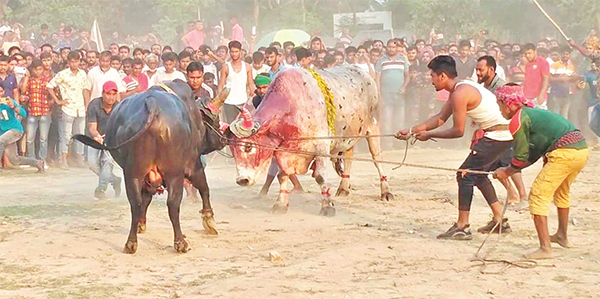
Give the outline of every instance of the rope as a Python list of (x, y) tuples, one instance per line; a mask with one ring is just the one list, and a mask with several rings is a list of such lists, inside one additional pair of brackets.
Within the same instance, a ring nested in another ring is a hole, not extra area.
[[(456, 172), (476, 174), (482, 174), (489, 175), (493, 173), (493, 172), (465, 169), (461, 169), (441, 167), (408, 163), (403, 162), (399, 162), (384, 160), (380, 160), (360, 158), (356, 158), (343, 158), (350, 161), (366, 162), (386, 164), (398, 166), (406, 166), (410, 167), (427, 169), (442, 170)], [(234, 144), (241, 145), (250, 145), (266, 149), (277, 151), (281, 151), (293, 153), (301, 155), (339, 159), (340, 157), (336, 155), (312, 152), (301, 151), (287, 148), (275, 147), (269, 146), (247, 141), (238, 141), (231, 139), (228, 140)]]
[[(405, 154), (402, 162), (397, 162), (393, 161), (358, 158), (343, 158), (350, 161), (366, 162), (386, 164), (398, 166), (396, 168), (404, 166), (416, 168), (439, 170), (476, 174), (490, 175), (494, 172), (466, 169), (461, 169), (442, 167), (408, 163), (405, 162), (408, 150), (409, 143), (407, 139), (407, 144), (405, 150)], [(224, 136), (219, 130), (215, 128), (208, 122), (204, 121), (205, 124), (221, 138), (221, 140), (230, 144), (243, 145), (251, 145), (260, 148), (269, 149), (275, 151), (280, 151), (316, 157), (322, 157), (335, 159), (339, 159), (340, 155), (334, 155), (321, 153), (301, 151), (288, 148), (275, 147), (248, 141), (237, 140)], [(349, 138), (351, 137), (333, 136), (329, 136), (325, 137), (303, 137), (303, 140), (308, 140), (308, 138), (319, 139), (325, 139), (329, 138), (338, 139)], [(364, 138), (377, 137), (381, 135), (361, 135), (355, 138)], [(393, 134), (382, 134), (381, 137), (396, 136)], [(285, 139), (289, 141), (294, 139)], [(415, 140), (410, 144), (414, 144)]]
[[(507, 198), (503, 204), (504, 206), (501, 215), (501, 219), (488, 233), (486, 237), (477, 250), (474, 256), (471, 260), (471, 262), (476, 262), (480, 265), (473, 265), (468, 268), (480, 266), (479, 271), (482, 274), (504, 274), (509, 268), (514, 267), (525, 269), (531, 269), (538, 266), (553, 267), (556, 265), (540, 264), (536, 261), (531, 259), (523, 259), (512, 261), (504, 259), (488, 259), (480, 256), (479, 254), (493, 232), (499, 227), (498, 237), (490, 252), (496, 249), (502, 233), (502, 223), (504, 219), (504, 215), (508, 207)], [(496, 271), (486, 271), (487, 267), (496, 264), (500, 264), (504, 266)]]
[(380, 134), (376, 135), (357, 135), (335, 136), (328, 136), (308, 137), (304, 137), (290, 138), (284, 139), (288, 141), (303, 140), (326, 140), (347, 139), (369, 138), (391, 137), (395, 137), (397, 135), (393, 134)]
[[(534, 260), (526, 259), (511, 261), (504, 259), (487, 259), (479, 255), (482, 249), (487, 242), (494, 230), (499, 226), (499, 230), (498, 237), (491, 251), (495, 250), (499, 242), (502, 232), (502, 223), (504, 219), (504, 215), (508, 207), (506, 200), (501, 215), (501, 219), (488, 233), (486, 237), (477, 250), (474, 257), (471, 261), (479, 263), (479, 265), (473, 265), (468, 268), (480, 266), (479, 270), (481, 274), (504, 274), (509, 268), (514, 267), (525, 269), (531, 269), (539, 266), (548, 267), (556, 267), (552, 264), (541, 264)], [(343, 158), (352, 161), (367, 162), (396, 165), (395, 169), (404, 166), (427, 169), (442, 170), (457, 172), (489, 175), (494, 172), (481, 171), (466, 169), (459, 169), (408, 163), (405, 162), (407, 156), (409, 144), (413, 144), (418, 140), (411, 136), (411, 140), (407, 139), (404, 155), (402, 162), (359, 158)], [(239, 145), (250, 145), (276, 151), (283, 151), (302, 155), (315, 156), (339, 159), (340, 155), (335, 155), (301, 151), (288, 148), (275, 147), (247, 141), (240, 141), (225, 137), (222, 133), (207, 122), (204, 123), (221, 137), (223, 141)], [(304, 137), (285, 140), (311, 140), (334, 139), (366, 138), (385, 137), (396, 136), (394, 134), (382, 134), (378, 135), (329, 136), (323, 137)], [(496, 271), (487, 271), (487, 266), (498, 264), (504, 265), (501, 269)]]

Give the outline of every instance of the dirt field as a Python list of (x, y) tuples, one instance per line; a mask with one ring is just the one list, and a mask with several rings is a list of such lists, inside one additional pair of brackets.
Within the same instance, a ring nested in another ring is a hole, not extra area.
[[(596, 183), (600, 160), (599, 152), (593, 152), (589, 164), (573, 187), (572, 223), (569, 233), (575, 248), (567, 250), (554, 246), (558, 257), (532, 269), (510, 268), (503, 274), (481, 274), (470, 260), (485, 236), (476, 235), (473, 241), (439, 241), (434, 237), (455, 222), (457, 190), (454, 173), (405, 167), (394, 171), (386, 167), (395, 198), (394, 202), (380, 202), (378, 180), (374, 167), (368, 163), (357, 163), (353, 168), (353, 193), (349, 198), (336, 198), (337, 216), (330, 218), (319, 217), (318, 186), (307, 176), (300, 178), (309, 193), (292, 197), (289, 214), (275, 215), (269, 213), (279, 186), (275, 183), (267, 199), (257, 198), (260, 185), (245, 189), (236, 185), (233, 162), (220, 157), (209, 164), (208, 175), (220, 236), (205, 236), (198, 212), (202, 204), (185, 201), (182, 207), (182, 227), (193, 250), (186, 254), (176, 254), (172, 247), (173, 234), (165, 206), (165, 195), (155, 197), (148, 212), (148, 231), (139, 237), (139, 248), (135, 255), (122, 254), (122, 249), (127, 237), (130, 220), (129, 206), (125, 197), (101, 201), (94, 200), (93, 192), (97, 178), (87, 169), (64, 171), (51, 169), (44, 175), (33, 174), (33, 170), (3, 171), (0, 178), (0, 298), (600, 298), (600, 288), (600, 186)], [(514, 231), (502, 237), (496, 249), (488, 257), (515, 260), (539, 245), (530, 214), (509, 211), (507, 215)], [(467, 154), (467, 150), (411, 149), (407, 162), (450, 167), (457, 167)], [(471, 226), (475, 229), (490, 220), (490, 210), (478, 192), (472, 210)], [(536, 165), (524, 173), (526, 184), (530, 184), (540, 167)], [(283, 258), (283, 262), (270, 262), (269, 251), (278, 251)], [(389, 152), (383, 158), (400, 161), (402, 152)], [(556, 214), (554, 210), (550, 220), (551, 233), (557, 228)], [(329, 181), (337, 186), (338, 181), (331, 170)], [(506, 193), (498, 188), (501, 199)]]

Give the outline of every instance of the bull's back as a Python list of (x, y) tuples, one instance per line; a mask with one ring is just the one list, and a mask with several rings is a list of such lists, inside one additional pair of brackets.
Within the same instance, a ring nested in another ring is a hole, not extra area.
[[(106, 146), (115, 147), (127, 144), (112, 153), (120, 164), (129, 157), (155, 159), (152, 157), (143, 157), (151, 154), (151, 148), (164, 149), (170, 149), (170, 145), (175, 145), (180, 152), (191, 156), (194, 142), (193, 130), (190, 120), (190, 114), (186, 105), (173, 94), (152, 90), (125, 99), (116, 106), (110, 116), (106, 132)], [(172, 154), (164, 152), (165, 155)]]
[(359, 115), (367, 121), (377, 117), (380, 103), (375, 82), (369, 74), (354, 66), (341, 66), (324, 70), (320, 72), (321, 76), (327, 83), (333, 94), (333, 98), (336, 108), (336, 119), (340, 122), (346, 122), (348, 117)]
[[(349, 135), (349, 132), (342, 132), (342, 128), (356, 127), (355, 122), (361, 123), (364, 126), (368, 126), (377, 122), (380, 106), (380, 101), (375, 82), (369, 74), (354, 66), (341, 66), (324, 70), (320, 72), (321, 76), (325, 79), (332, 92), (336, 110), (336, 135), (344, 134)], [(357, 129), (350, 133), (355, 134), (360, 134)]]

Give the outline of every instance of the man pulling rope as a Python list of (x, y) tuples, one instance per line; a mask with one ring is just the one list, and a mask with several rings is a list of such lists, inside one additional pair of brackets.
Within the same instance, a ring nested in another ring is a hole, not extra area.
[[(495, 170), (494, 177), (504, 179), (520, 170), (533, 164), (543, 156), (544, 166), (532, 184), (529, 197), (530, 211), (533, 216), (540, 244), (540, 249), (526, 255), (529, 259), (549, 258), (553, 256), (551, 242), (557, 243), (566, 248), (570, 247), (567, 234), (570, 201), (569, 197), (570, 186), (588, 161), (588, 151), (586, 143), (582, 134), (574, 125), (560, 115), (544, 110), (533, 108), (533, 104), (526, 100), (521, 87), (510, 84), (496, 89), (497, 100), (503, 116), (510, 120), (510, 130), (514, 138), (513, 148), (514, 154), (510, 166)], [(549, 214), (549, 205), (552, 200), (557, 207), (559, 224), (558, 230), (554, 235), (550, 236), (548, 231), (547, 218)]]
[[(467, 115), (479, 126), (473, 137), (473, 141), (470, 154), (460, 168), (485, 172), (492, 171), (499, 167), (498, 161), (510, 149), (512, 138), (508, 129), (508, 121), (502, 117), (494, 95), (482, 86), (470, 81), (458, 81), (457, 76), (456, 63), (451, 56), (438, 56), (430, 62), (428, 66), (431, 71), (433, 85), (438, 91), (443, 89), (451, 92), (449, 100), (442, 108), (439, 113), (422, 123), (407, 130), (401, 130), (397, 132), (397, 138), (405, 139), (414, 134), (417, 139), (423, 141), (433, 138), (449, 139), (463, 137), (465, 130)], [(511, 229), (506, 219), (502, 220), (502, 209), (493, 186), (487, 175), (482, 173), (468, 173), (458, 172), (457, 176), (459, 192), (459, 212), (458, 221), (444, 233), (438, 235), (438, 239), (465, 240), (471, 240), (473, 237), (469, 229), (469, 214), (475, 186), (482, 192), (493, 213), (493, 219), (486, 225), (478, 229), (479, 233), (498, 232), (508, 233)], [(452, 116), (454, 126), (446, 130), (433, 130), (444, 124)], [(503, 225), (495, 225), (501, 221)]]

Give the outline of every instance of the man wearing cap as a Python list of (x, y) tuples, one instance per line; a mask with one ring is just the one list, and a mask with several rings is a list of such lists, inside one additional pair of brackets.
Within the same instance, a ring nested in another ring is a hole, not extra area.
[[(494, 173), (495, 178), (505, 179), (524, 168), (533, 164), (540, 158), (544, 158), (544, 166), (532, 184), (529, 196), (529, 205), (540, 243), (540, 249), (526, 255), (527, 259), (552, 258), (551, 242), (557, 243), (561, 246), (566, 248), (570, 247), (567, 235), (570, 202), (569, 195), (571, 185), (588, 160), (588, 150), (583, 135), (574, 125), (560, 115), (544, 110), (533, 107), (535, 103), (527, 100), (521, 87), (517, 85), (509, 84), (497, 89), (495, 93), (501, 112), (506, 119), (510, 119), (510, 130), (514, 138), (513, 145), (514, 154), (510, 166), (497, 169)], [(549, 213), (549, 205), (552, 200), (557, 207), (559, 224), (557, 232), (550, 237), (548, 230), (547, 219)]]
[[(103, 84), (102, 91), (102, 96), (92, 100), (89, 104), (86, 117), (87, 124), (89, 131), (89, 135), (96, 141), (103, 144), (104, 140), (105, 128), (113, 108), (119, 97), (117, 84), (113, 81), (108, 81)], [(120, 196), (121, 190), (121, 178), (117, 176), (113, 173), (114, 161), (108, 151), (103, 151), (88, 147), (88, 163), (90, 168), (95, 174), (99, 176), (99, 183), (93, 195), (98, 199), (107, 199), (105, 192), (109, 184), (112, 184), (116, 197)]]
[(266, 93), (271, 82), (271, 78), (267, 75), (269, 74), (261, 73), (263, 74), (258, 74), (254, 80), (254, 82), (256, 87), (255, 91), (255, 95), (252, 100), (252, 103), (255, 108), (258, 108), (259, 105), (262, 101)]

